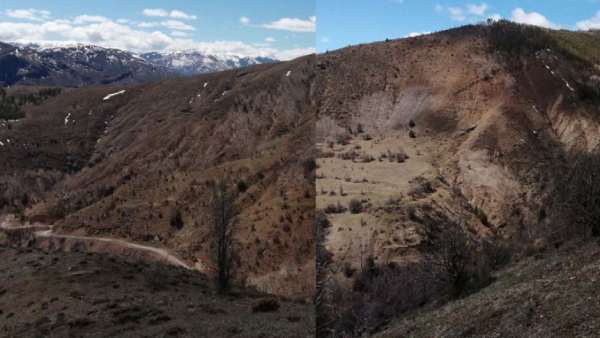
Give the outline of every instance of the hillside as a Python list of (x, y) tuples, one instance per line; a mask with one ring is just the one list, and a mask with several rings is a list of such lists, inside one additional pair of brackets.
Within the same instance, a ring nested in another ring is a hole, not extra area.
[[(72, 90), (45, 101), (40, 106), (24, 105), (26, 118), (2, 124), (0, 139), (12, 141), (1, 148), (3, 174), (0, 178), (5, 208), (16, 210), (29, 206), (23, 213), (28, 220), (54, 224), (57, 233), (115, 238), (166, 249), (206, 274), (208, 245), (206, 215), (209, 185), (220, 173), (227, 172), (241, 188), (238, 203), (243, 210), (238, 237), (243, 246), (240, 282), (264, 292), (299, 298), (309, 297), (314, 289), (314, 238), (311, 225), (314, 220), (314, 167), (311, 160), (314, 141), (314, 103), (310, 95), (314, 88), (314, 55), (287, 62), (265, 66), (258, 66), (195, 77), (171, 79), (128, 88), (101, 87)], [(170, 225), (170, 219), (179, 210), (184, 221), (181, 229)], [(284, 283), (293, 280), (293, 288)]]
[[(205, 276), (163, 264), (120, 258), (103, 253), (92, 253), (72, 252), (68, 254), (30, 249), (1, 247), (0, 252), (4, 277), (0, 283), (0, 327), (5, 337), (146, 337), (280, 337), (282, 333), (289, 337), (306, 337), (314, 334), (314, 316), (311, 305), (283, 300), (278, 301), (280, 308), (273, 312), (253, 312), (253, 308), (259, 303), (272, 298), (251, 290), (235, 289), (224, 295), (217, 294), (212, 286), (212, 281)], [(4, 240), (4, 234), (0, 234), (0, 241)]]
[(36, 45), (9, 44), (0, 42), (0, 86), (5, 87), (17, 85), (26, 85), (72, 87), (85, 87), (93, 85), (101, 85), (122, 86), (143, 83), (176, 76), (179, 75), (174, 71), (151, 63), (131, 53), (115, 49), (82, 45), (42, 48)]
[[(368, 270), (363, 266), (369, 263), (381, 268), (429, 263), (426, 259), (444, 242), (444, 231), (449, 224), (458, 223), (471, 243), (478, 243), (480, 248), (475, 257), (483, 261), (486, 240), (508, 246), (517, 253), (545, 241), (559, 243), (576, 232), (589, 234), (589, 228), (575, 228), (580, 225), (569, 188), (574, 186), (575, 168), (583, 157), (596, 151), (600, 140), (600, 94), (598, 56), (600, 40), (588, 32), (555, 31), (501, 21), (492, 25), (471, 25), (423, 36), (352, 46), (317, 56), (317, 209), (325, 211), (329, 224), (326, 248), (337, 262), (344, 257), (344, 272), (336, 277), (339, 294), (350, 293), (339, 298), (357, 305), (347, 312), (359, 312), (375, 303), (371, 294), (350, 291), (360, 290), (363, 277), (354, 271)], [(368, 277), (377, 282), (377, 272)]]
[(386, 337), (497, 337), (594, 337), (600, 329), (599, 305), (597, 296), (598, 280), (600, 272), (598, 261), (600, 251), (597, 243), (577, 243), (546, 253), (527, 258), (509, 267), (497, 275), (497, 279), (492, 285), (476, 294), (438, 308), (432, 306), (421, 309), (372, 336), (381, 338)]

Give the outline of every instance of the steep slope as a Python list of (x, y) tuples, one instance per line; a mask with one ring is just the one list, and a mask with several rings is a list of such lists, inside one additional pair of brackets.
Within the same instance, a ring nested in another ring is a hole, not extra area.
[(246, 57), (230, 54), (211, 54), (193, 50), (184, 50), (182, 51), (163, 53), (154, 52), (141, 54), (140, 56), (148, 61), (166, 68), (172, 69), (180, 74), (188, 76), (208, 73), (262, 64), (274, 63), (279, 61), (274, 59), (266, 57)]
[(600, 252), (598, 245), (593, 243), (574, 243), (570, 246), (525, 259), (511, 266), (497, 275), (497, 281), (489, 287), (472, 296), (447, 304), (439, 308), (427, 307), (391, 324), (373, 337), (411, 337), (415, 338), (444, 337), (571, 337), (594, 337), (600, 329), (600, 324), (597, 280), (600, 276), (599, 256)]
[[(531, 241), (548, 235), (553, 214), (547, 218), (539, 216), (549, 214), (556, 197), (553, 193), (579, 155), (594, 149), (600, 140), (597, 101), (582, 100), (581, 92), (598, 77), (598, 67), (584, 67), (598, 61), (565, 49), (579, 45), (591, 50), (600, 48), (600, 43), (585, 44), (571, 43), (581, 38), (592, 42), (590, 33), (542, 31), (544, 38), (517, 39), (526, 33), (506, 34), (502, 29), (513, 24), (500, 23), (494, 26), (468, 26), (426, 36), (350, 47), (320, 55), (317, 59), (317, 143), (320, 168), (317, 173), (317, 208), (329, 210), (332, 223), (329, 248), (334, 253), (344, 250), (351, 241), (365, 245), (380, 259), (399, 261), (413, 260), (430, 240), (434, 226), (465, 213), (473, 226), (472, 232), (484, 238), (494, 234), (511, 241)], [(336, 210), (335, 205), (346, 206), (355, 197), (363, 202), (363, 211), (356, 214)], [(359, 264), (356, 251), (352, 249), (348, 258), (354, 265)], [(499, 41), (515, 47), (517, 56)], [(538, 41), (537, 45), (522, 41)]]
[[(42, 181), (40, 169), (70, 175), (63, 180), (56, 178), (50, 191), (43, 192), (32, 183), (28, 199), (38, 203), (25, 212), (31, 220), (58, 220), (55, 230), (68, 233), (121, 238), (167, 249), (201, 270), (207, 267), (208, 240), (206, 212), (210, 182), (225, 171), (237, 182), (243, 181), (248, 188), (238, 199), (243, 211), (239, 236), (243, 246), (243, 270), (240, 275), (247, 284), (266, 292), (298, 297), (308, 296), (314, 289), (314, 237), (311, 224), (314, 220), (314, 167), (311, 160), (314, 141), (314, 102), (310, 95), (314, 88), (314, 55), (292, 61), (266, 66), (259, 66), (189, 78), (181, 78), (127, 88), (87, 88), (62, 94), (37, 106), (28, 106), (27, 117), (2, 130), (0, 137), (18, 140), (0, 151), (6, 152), (5, 163), (10, 169), (0, 182), (11, 187), (13, 205), (19, 206), (20, 187), (27, 186), (18, 177), (27, 176), (33, 182)], [(180, 230), (170, 226), (169, 219), (177, 210), (183, 214), (184, 227)], [(45, 144), (56, 139), (58, 146), (37, 150), (37, 143)], [(17, 165), (34, 152), (40, 161)], [(76, 163), (75, 167), (65, 167), (65, 159)], [(29, 177), (22, 173), (28, 168)]]
[(175, 71), (151, 63), (131, 53), (119, 50), (85, 45), (65, 46), (59, 47), (0, 43), (0, 86), (29, 85), (73, 87), (84, 87), (92, 85), (108, 85), (119, 86), (137, 84), (177, 76)]

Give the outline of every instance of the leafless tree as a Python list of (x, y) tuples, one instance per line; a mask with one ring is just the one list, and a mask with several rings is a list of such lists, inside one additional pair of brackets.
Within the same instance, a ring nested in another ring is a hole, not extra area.
[(235, 236), (238, 226), (238, 218), (240, 210), (236, 203), (237, 193), (232, 184), (232, 182), (224, 173), (220, 178), (211, 188), (211, 200), (209, 206), (209, 223), (214, 245), (214, 249), (212, 253), (212, 260), (216, 270), (216, 281), (218, 288), (221, 292), (227, 290), (236, 274), (240, 259), (237, 243)]
[(351, 241), (347, 249), (340, 259), (334, 263), (330, 252), (326, 248), (327, 235), (330, 224), (324, 211), (318, 211), (316, 219), (316, 290), (315, 305), (317, 313), (317, 319), (318, 331), (325, 335), (335, 337), (338, 333), (336, 331), (337, 325), (333, 324), (340, 321), (341, 313), (343, 311), (342, 302), (339, 302), (340, 296), (339, 294), (340, 290), (339, 286), (336, 282), (336, 277), (341, 270), (344, 262), (352, 245)]
[(463, 229), (464, 220), (460, 220), (457, 222), (448, 222), (443, 227), (437, 243), (433, 246), (432, 251), (429, 257), (429, 261), (433, 267), (437, 267), (446, 277), (453, 287), (453, 292), (457, 295), (463, 292), (469, 277), (469, 269), (474, 259), (478, 244), (475, 240), (469, 238)]

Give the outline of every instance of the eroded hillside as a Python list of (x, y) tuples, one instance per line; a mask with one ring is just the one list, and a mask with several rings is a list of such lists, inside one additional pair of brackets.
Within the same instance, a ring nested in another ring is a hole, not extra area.
[[(233, 178), (240, 190), (238, 201), (243, 210), (238, 237), (243, 245), (242, 282), (261, 291), (296, 297), (307, 297), (314, 289), (314, 236), (311, 231), (314, 220), (314, 163), (313, 157), (314, 131), (314, 55), (275, 65), (259, 66), (195, 77), (169, 80), (128, 88), (88, 88), (62, 94), (26, 111), (26, 117), (3, 128), (0, 138), (11, 138), (11, 145), (0, 150), (8, 155), (4, 163), (13, 170), (1, 181), (15, 191), (7, 198), (12, 207), (20, 205), (19, 196), (27, 192), (33, 206), (24, 211), (30, 221), (55, 222), (55, 232), (119, 238), (167, 249), (191, 265), (209, 274), (206, 210), (209, 198), (209, 184), (224, 172)], [(183, 227), (173, 227), (169, 219), (179, 210), (183, 217)], [(32, 182), (28, 191), (18, 191), (28, 179)], [(49, 188), (43, 189), (33, 183), (47, 181)], [(37, 162), (26, 161), (34, 154)], [(43, 178), (55, 173), (57, 177)]]
[[(341, 256), (352, 240), (354, 247), (348, 255), (353, 265), (359, 264), (357, 242), (384, 262), (414, 260), (432, 237), (432, 224), (440, 224), (466, 213), (470, 219), (472, 233), (482, 237), (497, 235), (509, 241), (531, 241), (547, 235), (546, 227), (552, 219), (553, 192), (579, 154), (593, 150), (599, 142), (598, 102), (582, 95), (597, 82), (598, 69), (591, 51), (599, 48), (598, 38), (586, 32), (558, 32), (535, 29), (531, 36), (500, 30), (514, 25), (501, 23), (491, 26), (469, 26), (419, 37), (354, 46), (319, 55), (317, 59), (317, 163), (317, 209), (324, 209), (333, 225), (329, 237), (329, 251)], [(346, 210), (352, 198), (361, 201), (362, 208), (354, 213)]]

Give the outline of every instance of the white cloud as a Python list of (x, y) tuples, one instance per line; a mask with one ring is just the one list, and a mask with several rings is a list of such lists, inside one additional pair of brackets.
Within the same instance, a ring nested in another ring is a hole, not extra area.
[(170, 33), (171, 36), (180, 37), (188, 37), (189, 35), (190, 34), (180, 31), (174, 31)]
[(92, 22), (105, 22), (110, 20), (105, 17), (101, 16), (87, 15), (80, 15), (76, 17), (75, 17), (73, 21), (74, 24), (78, 24)]
[[(45, 22), (33, 23), (24, 22), (20, 23), (6, 22), (0, 22), (0, 41), (28, 43), (26, 42), (42, 43), (46, 42), (61, 43), (74, 43), (91, 44), (106, 47), (121, 49), (139, 53), (155, 51), (164, 52), (186, 49), (194, 49), (207, 53), (229, 53), (244, 56), (259, 56), (276, 58), (282, 60), (287, 60), (316, 52), (314, 46), (303, 48), (297, 48), (282, 50), (266, 45), (254, 46), (238, 41), (219, 41), (207, 42), (197, 41), (179, 34), (185, 32), (173, 32), (171, 36), (159, 31), (150, 32), (110, 20), (101, 22), (86, 22), (76, 25), (71, 24), (65, 19)], [(169, 21), (164, 21), (155, 26), (160, 26)], [(145, 23), (152, 25), (156, 23)]]
[(457, 7), (449, 7), (448, 10), (451, 15), (451, 20), (456, 21), (464, 21), (465, 19), (464, 13), (462, 9)]
[(169, 16), (169, 12), (163, 9), (159, 8), (157, 9), (144, 9), (143, 12), (144, 15), (154, 17), (165, 17)]
[(160, 23), (158, 22), (141, 22), (137, 23), (137, 26), (141, 28), (147, 28), (160, 26)]
[(245, 16), (241, 16), (243, 17), (240, 17), (239, 22), (243, 24), (244, 25), (248, 25), (250, 22), (249, 18)]
[(304, 20), (296, 18), (283, 18), (273, 22), (266, 24), (262, 24), (261, 27), (277, 30), (282, 30), (298, 32), (316, 32), (316, 16), (311, 16), (308, 20)]
[(481, 3), (481, 5), (469, 4), (466, 5), (467, 9), (467, 12), (471, 14), (480, 16), (485, 14), (485, 11), (490, 7), (485, 3)]
[(169, 29), (176, 30), (193, 31), (196, 29), (195, 28), (180, 21), (170, 20), (166, 20), (168, 21), (156, 22), (141, 22), (137, 23), (137, 26), (141, 28), (147, 28), (158, 27), (160, 26), (165, 27)]
[(330, 41), (331, 40), (327, 37), (322, 37), (321, 40), (322, 43), (329, 43)]
[(443, 5), (442, 7), (440, 4), (436, 4), (435, 9), (436, 12), (440, 13), (444, 11)]
[(166, 10), (161, 8), (156, 8), (158, 9), (144, 9), (142, 13), (147, 16), (154, 17), (170, 17), (176, 19), (194, 20), (197, 19), (197, 15), (191, 15), (179, 10), (173, 10), (170, 12)]
[(598, 11), (595, 15), (595, 16), (588, 20), (586, 20), (580, 21), (576, 23), (576, 27), (581, 30), (600, 29), (600, 11)]
[(164, 21), (160, 23), (162, 27), (163, 26), (170, 29), (175, 30), (180, 30), (193, 31), (196, 29), (195, 28), (180, 21), (172, 20), (167, 20), (169, 21)]
[(173, 10), (172, 12), (171, 10), (170, 17), (172, 18), (179, 19), (192, 20), (196, 20), (197, 18), (197, 16), (188, 14), (182, 11), (177, 10)]
[(497, 14), (492, 14), (488, 16), (488, 19), (492, 19), (494, 21), (498, 21), (502, 19), (501, 15), (496, 13)]
[(263, 41), (271, 43), (276, 41), (277, 40), (271, 37), (268, 37)]
[(520, 23), (538, 26), (548, 28), (557, 29), (561, 27), (557, 25), (548, 20), (547, 18), (540, 14), (536, 12), (527, 13), (521, 8), (515, 8), (511, 13), (511, 20), (515, 22)]
[(3, 15), (13, 18), (30, 20), (33, 21), (45, 21), (50, 18), (51, 12), (46, 10), (41, 10), (35, 9), (29, 8), (31, 9), (15, 9), (17, 10), (8, 9), (2, 12)]
[(423, 31), (421, 32), (412, 32), (405, 36), (406, 37), (414, 37), (424, 35), (430, 34), (433, 32), (429, 31)]

